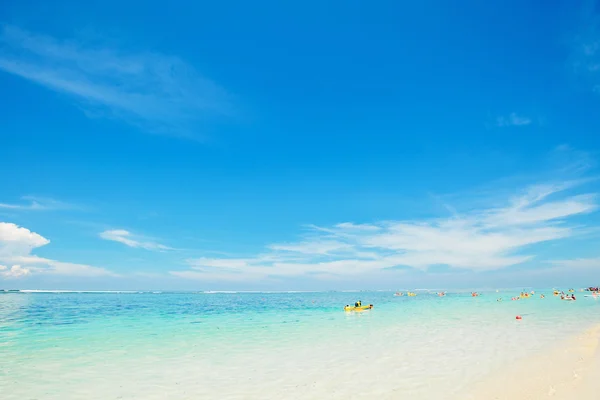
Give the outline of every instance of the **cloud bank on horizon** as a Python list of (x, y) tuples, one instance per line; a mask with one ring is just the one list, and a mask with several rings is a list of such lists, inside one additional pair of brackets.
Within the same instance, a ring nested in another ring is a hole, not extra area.
[(204, 280), (246, 280), (308, 275), (322, 279), (378, 273), (403, 267), (426, 271), (432, 267), (439, 266), (476, 271), (489, 271), (525, 263), (535, 258), (535, 252), (529, 246), (575, 237), (588, 227), (581, 224), (568, 224), (571, 218), (596, 211), (598, 207), (596, 193), (565, 195), (568, 190), (576, 187), (585, 181), (567, 181), (558, 183), (533, 185), (508, 200), (507, 205), (475, 210), (462, 214), (428, 220), (388, 221), (357, 224), (347, 222), (328, 227), (311, 226), (308, 238), (296, 243), (280, 243), (268, 245), (263, 253), (250, 257), (230, 258), (188, 258), (189, 270), (170, 271), (175, 276)]
[[(172, 269), (167, 272), (173, 277), (211, 282), (243, 282), (276, 280), (292, 277), (307, 277), (311, 279), (332, 280), (413, 270), (428, 272), (432, 267), (444, 266), (453, 270), (490, 271), (523, 264), (535, 260), (536, 254), (535, 245), (574, 238), (594, 227), (581, 222), (572, 222), (574, 218), (597, 211), (597, 193), (569, 194), (590, 180), (580, 179), (551, 183), (537, 184), (527, 187), (508, 199), (503, 204), (432, 219), (397, 221), (378, 221), (360, 224), (344, 222), (331, 226), (307, 226), (308, 233), (299, 242), (267, 244), (260, 253), (244, 257), (190, 257), (180, 260), (187, 265), (188, 269)], [(32, 254), (34, 250), (50, 243), (44, 236), (12, 223), (0, 222), (0, 276), (6, 278), (20, 278), (36, 275), (52, 274), (87, 277), (119, 276), (104, 268), (53, 260)], [(113, 241), (130, 248), (157, 251), (174, 250), (169, 247), (122, 229), (100, 231), (99, 237), (104, 240)], [(560, 266), (587, 267), (593, 266), (597, 259), (575, 259), (569, 260), (540, 260), (548, 268)]]

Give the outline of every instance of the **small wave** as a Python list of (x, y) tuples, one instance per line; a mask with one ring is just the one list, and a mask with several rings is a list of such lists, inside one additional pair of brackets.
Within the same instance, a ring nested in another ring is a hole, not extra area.
[(291, 290), (293, 291), (241, 291), (237, 293), (249, 293), (268, 294), (283, 294), (304, 293), (327, 293), (324, 291), (295, 291)]
[(201, 293), (208, 294), (235, 294), (239, 292), (234, 291), (204, 291)]
[(284, 291), (286, 292), (281, 292), (284, 293), (325, 293), (321, 291)]
[(18, 292), (25, 293), (104, 293), (127, 294), (131, 294), (142, 293), (144, 292), (130, 291), (103, 291), (99, 290), (95, 291), (81, 290), (48, 290), (28, 289), (20, 290)]
[(301, 291), (297, 290), (285, 291), (275, 291), (277, 290), (271, 291), (228, 291), (222, 290), (224, 291), (204, 291), (198, 293), (209, 294), (283, 294), (306, 293), (325, 293), (325, 291)]

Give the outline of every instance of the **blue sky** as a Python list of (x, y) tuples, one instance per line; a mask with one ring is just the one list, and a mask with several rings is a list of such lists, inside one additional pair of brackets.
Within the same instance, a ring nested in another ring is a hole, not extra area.
[(600, 128), (600, 4), (592, 1), (509, 1), (493, 4), (467, 0), (458, 7), (441, 1), (403, 2), (394, 1), (218, 2), (78, 2), (4, 1), (0, 12), (0, 287), (59, 289), (336, 289), (596, 284), (600, 262), (599, 172)]

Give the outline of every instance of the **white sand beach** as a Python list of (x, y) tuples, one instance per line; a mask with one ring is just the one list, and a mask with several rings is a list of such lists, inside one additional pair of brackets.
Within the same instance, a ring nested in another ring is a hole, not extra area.
[(465, 395), (460, 396), (460, 400), (483, 399), (506, 400), (526, 400), (551, 399), (555, 400), (580, 399), (595, 399), (600, 398), (600, 355), (599, 347), (600, 339), (600, 324), (581, 334), (568, 339), (551, 350), (536, 354), (499, 371), (493, 372), (490, 376), (479, 382)]

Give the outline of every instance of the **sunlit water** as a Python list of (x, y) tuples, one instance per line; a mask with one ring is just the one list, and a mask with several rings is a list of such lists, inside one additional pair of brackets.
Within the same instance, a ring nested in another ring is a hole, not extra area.
[[(561, 301), (545, 290), (546, 297), (509, 301), (514, 292), (490, 292), (474, 298), (468, 293), (449, 293), (445, 298), (422, 292), (416, 297), (394, 297), (392, 292), (253, 293), (0, 293), (0, 398), (5, 399), (205, 399), (391, 399), (410, 396), (414, 399), (449, 398), (496, 369), (532, 355), (600, 321), (600, 302), (579, 292), (577, 302)], [(346, 313), (341, 308), (358, 300), (376, 305), (373, 310), (361, 313)], [(518, 313), (524, 320), (514, 320)]]

